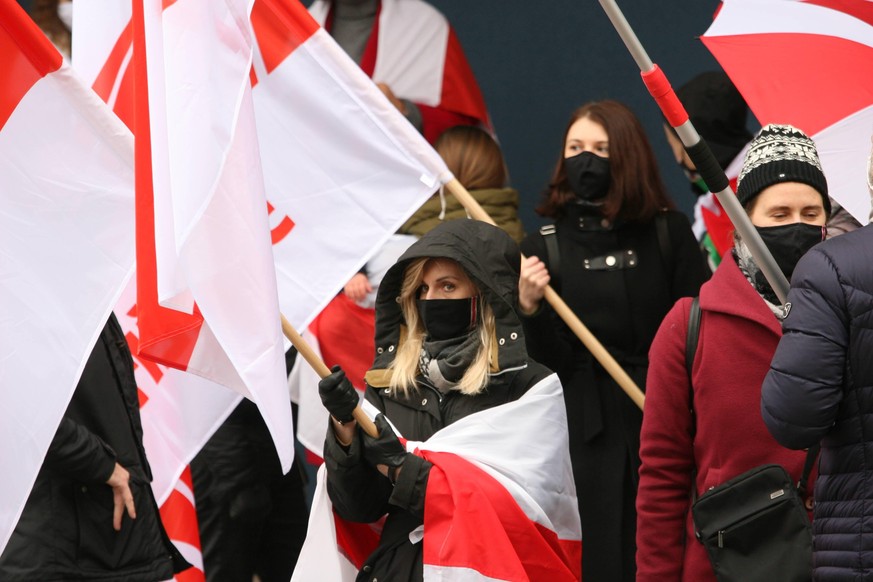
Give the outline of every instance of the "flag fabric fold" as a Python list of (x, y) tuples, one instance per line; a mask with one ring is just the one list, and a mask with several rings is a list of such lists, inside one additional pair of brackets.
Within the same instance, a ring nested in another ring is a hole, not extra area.
[[(423, 537), (424, 580), (579, 580), (581, 576), (581, 529), (569, 456), (566, 418), (560, 382), (554, 374), (539, 382), (517, 401), (473, 414), (441, 430), (425, 442), (407, 441), (406, 448), (433, 463), (426, 491)], [(379, 533), (368, 525), (346, 523), (332, 512), (321, 467), (306, 540), (292, 580), (311, 580), (319, 572), (328, 572), (337, 580), (353, 580), (368, 547), (372, 548)], [(367, 413), (374, 416), (375, 409), (367, 405)]]
[(252, 48), (248, 1), (214, 3), (203, 0), (181, 0), (171, 3), (158, 0), (134, 2), (133, 18), (134, 122), (137, 145), (137, 252), (139, 356), (190, 372), (231, 388), (257, 404), (274, 439), (283, 469), (287, 472), (293, 459), (293, 430), (284, 374), (284, 363), (275, 275), (249, 80)]
[(282, 310), (291, 323), (300, 330), (314, 318), (362, 265), (385, 244), (408, 217), (451, 176), (440, 157), (298, 2), (293, 0), (256, 0), (251, 16), (257, 44), (253, 67), (255, 112), (268, 199), (276, 215), (289, 217), (294, 226), (274, 247)]
[(9, 539), (92, 348), (133, 269), (133, 138), (100, 99), (78, 79), (56, 50), (15, 1), (0, 1), (0, 163), (3, 203), (0, 212), (0, 350), (0, 471), (4, 475), (0, 487), (0, 552)]

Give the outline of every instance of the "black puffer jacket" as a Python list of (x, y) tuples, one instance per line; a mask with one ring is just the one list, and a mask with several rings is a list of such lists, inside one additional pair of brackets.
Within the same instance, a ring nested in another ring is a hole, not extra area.
[[(376, 309), (376, 357), (373, 369), (368, 372), (366, 398), (387, 415), (404, 437), (419, 441), (426, 440), (441, 428), (473, 413), (515, 400), (552, 372), (528, 359), (520, 322), (515, 312), (520, 256), (517, 245), (500, 229), (472, 220), (458, 220), (443, 223), (413, 245), (388, 272), (380, 285)], [(407, 396), (393, 395), (387, 390), (388, 368), (403, 337), (404, 318), (397, 302), (404, 272), (410, 261), (421, 257), (442, 257), (457, 260), (476, 284), (496, 316), (497, 340), (492, 352), (492, 376), (484, 392), (472, 397), (452, 391), (444, 395), (420, 378), (417, 389)], [(424, 497), (431, 464), (417, 457), (408, 455), (395, 487), (363, 459), (357, 436), (348, 451), (343, 451), (329, 428), (325, 448), (329, 495), (340, 516), (352, 521), (371, 522), (388, 513), (379, 546), (368, 559), (358, 580), (422, 580), (422, 543), (411, 544), (408, 534), (423, 523)]]
[(802, 258), (795, 269), (788, 299), (792, 307), (783, 324), (783, 335), (762, 388), (762, 413), (765, 422), (777, 441), (790, 448), (805, 448), (821, 441), (822, 447), (818, 479), (815, 486), (814, 535), (815, 580), (873, 580), (873, 462), (873, 225), (862, 229), (827, 241), (815, 247)]
[[(81, 378), (45, 459), (17, 526), (0, 558), (0, 581), (62, 581), (85, 580), (105, 582), (149, 582), (169, 579), (188, 565), (169, 540), (161, 523), (150, 484), (151, 474), (142, 444), (142, 429), (132, 359), (123, 333), (113, 313), (107, 322), (86, 364)], [(117, 461), (130, 472), (130, 489), (135, 499), (136, 520), (124, 516), (120, 532), (113, 530), (113, 492), (106, 483)]]

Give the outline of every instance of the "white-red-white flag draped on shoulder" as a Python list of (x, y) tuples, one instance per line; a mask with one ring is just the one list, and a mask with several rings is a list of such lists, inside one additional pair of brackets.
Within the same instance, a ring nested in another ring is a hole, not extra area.
[(253, 40), (249, 24), (250, 1), (211, 2), (207, 0), (141, 0), (133, 4), (134, 119), (136, 142), (138, 324), (140, 356), (208, 378), (232, 389), (256, 403), (273, 437), (283, 470), (289, 470), (293, 457), (293, 431), (285, 377), (277, 291), (249, 80)]
[[(425, 581), (450, 580), (480, 581), (509, 580), (581, 580), (582, 543), (575, 488), (570, 464), (567, 425), (561, 385), (555, 374), (543, 379), (516, 401), (470, 415), (441, 430), (425, 442), (406, 442), (407, 449), (433, 463), (426, 490), (422, 538)], [(322, 466), (313, 504), (308, 532), (292, 581), (320, 579), (351, 581), (377, 543), (378, 533), (371, 525), (345, 522), (331, 510)], [(365, 408), (370, 415), (378, 411), (368, 404)]]
[(79, 81), (54, 47), (14, 0), (1, 0), (0, 9), (0, 226), (0, 451), (0, 553), (10, 537), (88, 357), (133, 268), (133, 137), (94, 93)]
[[(447, 19), (434, 6), (422, 0), (382, 0), (374, 24), (360, 60), (360, 68), (376, 82), (387, 84), (396, 95), (415, 103), (421, 113), (423, 134), (432, 144), (445, 129), (456, 125), (479, 125), (489, 129), (490, 121), (485, 102), (473, 73), (455, 33)], [(316, 21), (329, 28), (331, 24), (333, 3), (328, 0), (315, 0), (309, 9)]]

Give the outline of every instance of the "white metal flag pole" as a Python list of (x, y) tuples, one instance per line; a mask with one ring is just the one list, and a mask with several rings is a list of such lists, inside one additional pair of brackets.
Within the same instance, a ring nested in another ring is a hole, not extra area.
[(652, 62), (614, 0), (598, 0), (638, 66), (644, 83), (670, 124), (675, 130), (705, 183), (718, 199), (736, 229), (749, 248), (755, 260), (781, 302), (786, 303), (789, 283), (760, 237), (735, 195), (724, 171), (719, 165), (706, 142), (700, 136), (689, 119), (688, 115), (660, 68)]

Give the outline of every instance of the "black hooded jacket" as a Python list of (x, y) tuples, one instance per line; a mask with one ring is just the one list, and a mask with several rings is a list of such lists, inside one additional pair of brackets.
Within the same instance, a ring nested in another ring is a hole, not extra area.
[[(412, 245), (388, 272), (380, 285), (376, 307), (376, 356), (373, 368), (367, 374), (366, 398), (389, 418), (405, 438), (420, 441), (426, 440), (440, 429), (475, 412), (516, 400), (539, 381), (552, 373), (528, 358), (520, 319), (516, 315), (520, 253), (515, 241), (498, 228), (474, 220), (457, 220), (443, 223)], [(407, 395), (393, 394), (388, 390), (389, 367), (406, 335), (405, 321), (398, 301), (404, 273), (411, 261), (423, 257), (452, 259), (458, 262), (480, 290), (481, 298), (491, 306), (496, 322), (496, 343), (492, 346), (490, 382), (483, 392), (470, 396), (453, 390), (443, 394), (420, 377), (416, 388)], [(360, 438), (356, 437), (347, 451), (340, 447), (329, 427), (324, 451), (328, 478), (328, 490), (335, 509), (344, 519), (357, 522), (373, 522), (388, 513), (378, 548), (367, 560), (357, 580), (422, 580), (422, 543), (410, 543), (409, 534), (423, 524), (424, 498), (431, 464), (415, 456), (408, 455), (395, 486), (364, 460), (361, 451)]]
[[(79, 382), (50, 447), (18, 523), (0, 559), (0, 581), (52, 581), (149, 582), (170, 579), (173, 574), (189, 566), (171, 543), (162, 525), (150, 484), (151, 473), (142, 444), (142, 428), (132, 359), (123, 333), (113, 313), (107, 322), (86, 364)], [(113, 491), (106, 483), (117, 462), (130, 472), (129, 485), (135, 501), (136, 519), (132, 521), (125, 512), (120, 532), (113, 529)]]

